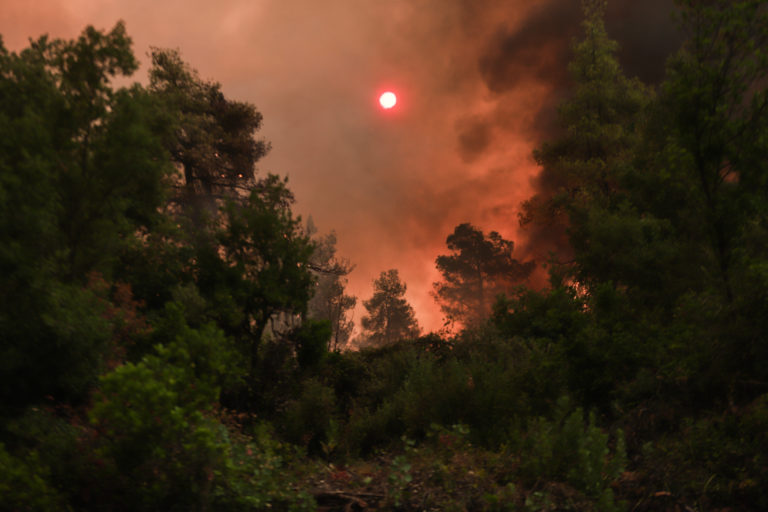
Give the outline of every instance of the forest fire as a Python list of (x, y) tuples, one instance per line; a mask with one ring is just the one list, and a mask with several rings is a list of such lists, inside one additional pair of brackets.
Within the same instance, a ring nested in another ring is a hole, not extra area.
[[(194, 9), (189, 12), (205, 12), (206, 32), (222, 35), (213, 60), (209, 49), (185, 43), (187, 24), (159, 25), (144, 22), (147, 11), (138, 3), (113, 14), (108, 10), (73, 12), (52, 1), (46, 13), (59, 12), (59, 16), (28, 16), (29, 10), (10, 6), (1, 16), (6, 44), (22, 45), (33, 32), (70, 33), (89, 22), (110, 26), (116, 16), (125, 19), (141, 55), (149, 45), (179, 47), (204, 76), (215, 76), (232, 95), (254, 102), (266, 117), (262, 133), (273, 149), (257, 165), (266, 170), (288, 175), (302, 214), (312, 217), (321, 232), (336, 231), (339, 251), (357, 266), (349, 278), (350, 291), (361, 301), (371, 295), (371, 282), (381, 271), (397, 267), (408, 286), (408, 296), (425, 330), (440, 329), (444, 320), (430, 293), (437, 277), (434, 259), (445, 250), (445, 239), (458, 224), (469, 222), (487, 231), (495, 230), (516, 243), (516, 253), (545, 260), (554, 246), (548, 232), (524, 232), (518, 226), (520, 204), (548, 183), (531, 157), (532, 151), (554, 127), (556, 104), (568, 85), (567, 63), (580, 12), (577, 2), (558, 0), (537, 3), (492, 1), (474, 5), (432, 0), (415, 10), (405, 1), (365, 7), (366, 13), (344, 8), (341, 1), (321, 8), (313, 2), (283, 6), (277, 2), (244, 12), (254, 17), (251, 23), (233, 25), (225, 13)], [(624, 0), (609, 3), (607, 23), (621, 44), (623, 60), (630, 65), (629, 73), (656, 80), (663, 68), (658, 59), (636, 57), (667, 54), (678, 41), (668, 17), (671, 0), (638, 3)], [(369, 90), (384, 80), (408, 85), (409, 107), (384, 124), (361, 106)], [(306, 23), (300, 39), (279, 28), (297, 20), (326, 19), (327, 23)], [(626, 30), (628, 19), (653, 27), (655, 38), (649, 42), (642, 31)], [(239, 32), (254, 24), (262, 28), (239, 38)], [(308, 96), (300, 89), (311, 82), (314, 93)], [(254, 62), (242, 61), (240, 55), (256, 55)], [(83, 18), (85, 12), (97, 12), (96, 18)], [(334, 23), (345, 30), (326, 31)]]
[[(0, 458), (0, 488), (5, 509), (38, 511), (273, 510), (576, 510), (593, 511), (766, 510), (768, 474), (760, 454), (768, 453), (768, 90), (768, 0), (679, 0), (678, 30), (659, 22), (672, 8), (668, 0), (428, 1), (414, 2), (191, 0), (189, 10), (166, 3), (10, 0), (0, 14)], [(19, 35), (53, 32), (24, 44)]]

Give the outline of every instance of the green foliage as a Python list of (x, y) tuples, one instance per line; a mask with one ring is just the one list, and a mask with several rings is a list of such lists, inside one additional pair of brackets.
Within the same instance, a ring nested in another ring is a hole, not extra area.
[[(100, 274), (109, 278), (114, 274), (118, 254), (134, 241), (134, 235), (156, 224), (166, 188), (163, 179), (169, 170), (168, 159), (160, 142), (164, 130), (156, 112), (157, 104), (139, 88), (113, 90), (110, 81), (116, 75), (130, 75), (137, 67), (123, 25), (119, 24), (106, 35), (89, 26), (76, 41), (39, 39), (19, 54), (0, 51), (0, 140), (0, 241), (0, 349), (9, 381), (3, 383), (5, 407), (17, 407), (37, 402), (46, 395), (65, 401), (83, 400), (99, 372), (107, 350), (111, 327), (106, 318), (108, 294), (85, 289)], [(24, 377), (37, 374), (37, 380)]]
[(157, 345), (155, 354), (146, 356), (138, 363), (126, 363), (102, 378), (99, 397), (90, 414), (92, 423), (99, 435), (95, 449), (96, 456), (103, 461), (117, 486), (112, 493), (119, 495), (133, 493), (131, 503), (138, 509), (150, 509), (160, 502), (178, 508), (209, 500), (216, 468), (221, 466), (226, 455), (227, 443), (226, 429), (210, 418), (212, 407), (218, 399), (218, 376), (227, 370), (216, 345), (224, 345), (224, 339), (219, 331), (209, 327), (201, 332), (188, 329), (169, 346)]
[(317, 505), (307, 491), (296, 489), (297, 484), (288, 469), (293, 460), (291, 454), (286, 447), (275, 440), (268, 426), (262, 424), (257, 426), (253, 438), (234, 439), (231, 450), (231, 457), (227, 462), (227, 479), (223, 486), (215, 488), (214, 509), (226, 512), (261, 510), (283, 510), (295, 512), (316, 510)]
[(270, 418), (275, 418), (283, 410), (286, 403), (294, 399), (300, 389), (300, 381), (294, 347), (288, 340), (270, 338), (266, 338), (259, 348), (254, 368), (249, 366), (251, 362), (242, 356), (238, 357), (238, 363), (244, 366), (247, 370), (243, 384), (223, 394), (222, 402), (226, 407), (238, 410), (252, 412)]
[(524, 289), (514, 296), (500, 298), (494, 306), (493, 324), (506, 336), (519, 336), (536, 340), (561, 342), (574, 337), (585, 328), (588, 318), (585, 312), (585, 300), (579, 297), (575, 289), (560, 283), (555, 284), (549, 291), (541, 292)]
[(178, 51), (154, 48), (151, 53), (152, 65), (149, 73), (150, 83), (149, 90), (162, 99), (172, 118), (174, 133), (167, 140), (167, 146), (172, 158), (182, 168), (184, 188), (180, 200), (193, 216), (199, 214), (200, 210), (214, 205), (218, 197), (237, 197), (238, 190), (250, 190), (256, 183), (254, 163), (268, 152), (269, 144), (262, 140), (257, 140), (254, 135), (261, 128), (262, 116), (252, 104), (227, 99), (221, 91), (221, 84), (202, 80), (194, 69), (183, 61)]
[(305, 320), (300, 327), (294, 330), (290, 337), (293, 339), (296, 346), (296, 353), (297, 361), (301, 369), (308, 369), (316, 367), (319, 365), (328, 352), (328, 346), (332, 333), (330, 321), (323, 321)]
[(332, 387), (341, 411), (348, 411), (352, 405), (352, 401), (359, 395), (362, 386), (367, 378), (367, 369), (362, 359), (350, 352), (329, 352), (323, 360), (323, 364), (318, 371), (319, 376), (328, 386)]
[[(168, 158), (160, 142), (165, 129), (159, 121), (156, 103), (140, 88), (113, 90), (109, 81), (117, 74), (130, 75), (137, 67), (123, 24), (118, 24), (110, 33), (104, 34), (88, 27), (76, 41), (39, 39), (19, 55), (11, 54), (4, 59), (3, 87), (18, 93), (7, 96), (2, 108), (10, 145), (3, 150), (0, 164), (8, 174), (4, 182), (12, 188), (0, 195), (13, 194), (15, 204), (9, 202), (6, 221), (20, 215), (29, 215), (30, 231), (19, 231), (17, 227), (2, 231), (3, 237), (13, 240), (19, 249), (29, 248), (27, 264), (47, 262), (62, 278), (82, 278), (93, 269), (108, 274), (116, 249), (122, 247), (127, 235), (154, 221), (163, 198), (163, 176), (169, 172)], [(132, 180), (123, 179), (130, 170)], [(37, 239), (45, 236), (45, 246)], [(32, 219), (47, 219), (44, 223)]]
[(450, 354), (435, 354), (408, 343), (362, 353), (368, 371), (359, 385), (359, 392), (352, 400), (352, 411), (349, 418), (349, 433), (346, 437), (350, 452), (366, 452), (375, 447), (388, 445), (392, 439), (404, 434), (420, 439), (427, 435), (435, 424), (443, 425), (466, 424), (471, 430), (473, 440), (485, 446), (498, 446), (504, 442), (509, 429), (514, 423), (533, 411), (548, 413), (550, 403), (565, 390), (565, 384), (557, 365), (561, 360), (554, 357), (549, 348), (543, 348), (541, 344), (520, 338), (504, 339), (489, 330), (476, 339), (454, 340)]
[(389, 445), (406, 431), (406, 426), (402, 418), (402, 411), (401, 404), (388, 400), (377, 406), (371, 406), (359, 405), (351, 411), (348, 421), (347, 434), (345, 439), (346, 451), (353, 454), (369, 455), (377, 448)]
[(28, 463), (34, 470), (34, 474), (43, 481), (50, 491), (58, 495), (59, 506), (53, 508), (66, 510), (78, 507), (79, 497), (83, 492), (81, 473), (92, 470), (92, 455), (88, 441), (87, 426), (78, 409), (50, 401), (44, 406), (27, 408), (23, 413), (5, 422), (2, 426), (3, 441), (13, 456)]
[(542, 478), (565, 481), (592, 498), (596, 499), (600, 510), (622, 510), (615, 502), (610, 484), (616, 481), (625, 468), (627, 460), (624, 447), (623, 434), (620, 430), (616, 436), (615, 446), (612, 451), (609, 444), (609, 436), (596, 427), (594, 414), (590, 414), (586, 423), (582, 408), (572, 409), (567, 399), (560, 399), (553, 419), (538, 418), (528, 425), (520, 440), (520, 473), (530, 481)]
[(408, 497), (407, 492), (408, 485), (412, 480), (411, 471), (412, 467), (405, 455), (399, 455), (394, 458), (391, 464), (390, 471), (388, 476), (389, 486), (389, 492), (388, 499), (395, 508), (400, 508)]
[[(632, 165), (634, 150), (639, 144), (644, 124), (644, 112), (651, 96), (646, 88), (638, 81), (625, 77), (616, 58), (617, 44), (608, 37), (603, 21), (604, 1), (587, 0), (582, 3), (584, 10), (583, 37), (576, 43), (570, 69), (574, 82), (572, 94), (558, 109), (563, 134), (556, 139), (545, 143), (533, 154), (541, 169), (542, 190), (522, 205), (521, 222), (535, 232), (544, 244), (548, 243), (560, 262), (570, 261), (565, 268), (576, 273), (582, 284), (588, 284), (593, 272), (602, 268), (581, 260), (580, 249), (588, 248), (592, 241), (591, 233), (583, 221), (592, 212), (608, 212), (623, 201), (622, 177)], [(612, 257), (635, 248), (619, 240), (620, 244), (612, 245)]]
[(283, 417), (284, 427), (287, 439), (296, 444), (308, 448), (311, 453), (318, 454), (322, 448), (321, 443), (333, 442), (335, 445), (339, 440), (332, 439), (336, 410), (336, 399), (332, 389), (326, 386), (316, 379), (309, 379), (303, 383), (301, 392), (297, 399), (286, 404), (286, 410)]
[(169, 344), (156, 346), (155, 353), (144, 357), (140, 362), (124, 364), (102, 378), (99, 396), (89, 415), (96, 435), (93, 440), (93, 463), (99, 468), (99, 486), (84, 474), (82, 484), (88, 488), (93, 502), (114, 510), (155, 510), (160, 507), (170, 510), (213, 507), (223, 510), (245, 510), (280, 505), (292, 510), (309, 510), (308, 497), (293, 491), (288, 477), (281, 472), (282, 460), (276, 452), (278, 445), (266, 434), (261, 434), (256, 442), (233, 432), (216, 419), (216, 409), (221, 383), (226, 382), (233, 351), (227, 350), (228, 342), (219, 330), (208, 324), (197, 331), (183, 325), (178, 337)]
[[(665, 216), (674, 227), (685, 250), (683, 264), (696, 270), (688, 287), (699, 294), (699, 302), (719, 313), (706, 320), (710, 348), (718, 364), (713, 374), (739, 374), (746, 380), (765, 375), (762, 363), (754, 364), (759, 352), (757, 340), (764, 337), (763, 326), (754, 320), (762, 315), (752, 308), (760, 302), (761, 291), (756, 293), (753, 279), (760, 279), (753, 271), (765, 261), (765, 252), (754, 236), (763, 237), (766, 215), (765, 158), (768, 123), (768, 95), (764, 86), (768, 71), (768, 38), (766, 5), (759, 1), (719, 2), (710, 3), (682, 2), (684, 26), (691, 35), (683, 49), (670, 61), (657, 112), (658, 122), (663, 129), (650, 139), (653, 144), (649, 159), (654, 170), (644, 180), (654, 186), (662, 180), (679, 184), (657, 197), (648, 197), (645, 207), (660, 216)], [(754, 391), (747, 391), (745, 399), (754, 398)]]
[(203, 295), (212, 302), (218, 318), (227, 333), (235, 337), (242, 347), (244, 356), (255, 363), (259, 343), (268, 321), (276, 314), (300, 314), (305, 312), (311, 292), (312, 276), (307, 266), (312, 250), (312, 243), (301, 231), (300, 220), (293, 217), (291, 209), (293, 198), (284, 181), (273, 174), (259, 182), (244, 203), (229, 201), (222, 210), (224, 226), (216, 232), (216, 242), (200, 246), (198, 284)]
[[(46, 396), (64, 402), (79, 403), (84, 400), (103, 369), (103, 359), (109, 354), (112, 325), (105, 317), (107, 307), (104, 298), (94, 291), (75, 286), (62, 284), (54, 281), (45, 289), (30, 290), (26, 297), (19, 297), (20, 303), (0, 313), (0, 327), (3, 333), (1, 346), (3, 386), (3, 406), (5, 414), (17, 412), (27, 405), (41, 402)], [(36, 308), (31, 311), (18, 312), (18, 316), (12, 316), (18, 307), (24, 305)], [(38, 377), (34, 379), (29, 378), (30, 373)]]
[[(0, 47), (0, 489), (2, 510), (313, 510), (317, 507), (294, 472), (307, 454), (336, 462), (380, 450), (362, 484), (378, 486), (385, 506), (472, 510), (551, 509), (620, 510), (623, 497), (649, 509), (661, 495), (680, 508), (765, 510), (768, 399), (765, 395), (768, 319), (768, 205), (765, 155), (768, 151), (768, 12), (764, 1), (680, 1), (689, 42), (671, 61), (658, 95), (623, 75), (602, 22), (603, 1), (586, 0), (583, 39), (574, 47), (573, 93), (560, 109), (563, 132), (536, 152), (545, 186), (523, 206), (523, 223), (556, 240), (548, 290), (512, 289), (532, 268), (511, 258), (512, 243), (462, 223), (447, 240), (453, 254), (437, 258), (444, 280), (436, 290), (449, 317), (469, 327), (451, 338), (433, 333), (417, 339), (418, 327), (396, 270), (381, 273), (362, 324), (375, 346), (354, 354), (337, 351), (351, 328), (344, 314), (355, 302), (342, 291), (349, 263), (335, 258), (332, 238), (314, 243), (292, 211), (293, 197), (284, 179), (271, 175), (257, 181), (253, 165), (269, 146), (254, 137), (262, 118), (252, 105), (227, 99), (215, 82), (203, 81), (174, 51), (154, 50), (149, 87), (114, 88), (112, 79), (132, 74), (138, 66), (122, 23), (107, 33), (89, 27), (74, 41), (39, 39), (18, 55)], [(483, 325), (493, 295), (500, 291), (490, 322)], [(618, 426), (626, 427), (631, 465)], [(275, 441), (273, 427), (293, 446)], [(172, 161), (182, 173), (174, 187)]]
[(34, 452), (25, 454), (23, 459), (14, 456), (7, 451), (4, 445), (0, 442), (0, 493), (3, 497), (0, 509), (9, 511), (30, 512), (45, 512), (53, 510), (63, 510), (63, 503), (60, 495), (48, 484), (49, 470), (41, 464), (39, 455)]
[(736, 506), (746, 509), (763, 509), (768, 502), (764, 484), (767, 480), (765, 457), (768, 441), (766, 426), (768, 422), (768, 396), (762, 395), (742, 410), (727, 416), (712, 416), (685, 419), (678, 432), (664, 435), (653, 443), (647, 443), (643, 448), (643, 461), (641, 469), (655, 480), (662, 481), (670, 492), (695, 499), (702, 507), (713, 508), (727, 506)]
[(625, 295), (610, 283), (596, 285), (590, 297), (580, 297), (575, 288), (554, 283), (553, 289), (542, 292), (523, 290), (515, 298), (498, 300), (492, 322), (506, 335), (523, 337), (523, 344), (536, 349), (530, 355), (537, 358), (538, 367), (529, 374), (539, 386), (537, 396), (546, 396), (553, 400), (564, 388), (576, 395), (582, 403), (607, 410), (618, 384), (633, 377), (643, 364), (649, 362), (652, 345), (638, 335), (641, 326), (633, 325), (631, 330), (625, 326), (633, 314)]

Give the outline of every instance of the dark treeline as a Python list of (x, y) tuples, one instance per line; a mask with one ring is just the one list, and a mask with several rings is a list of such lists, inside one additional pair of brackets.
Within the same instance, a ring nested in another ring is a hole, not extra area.
[[(255, 174), (255, 164), (270, 148), (256, 136), (263, 120), (254, 106), (224, 97), (219, 84), (201, 79), (176, 51), (153, 49), (149, 85), (114, 88), (112, 78), (134, 74), (137, 64), (122, 23), (106, 33), (88, 27), (76, 41), (38, 39), (20, 53), (0, 52), (0, 511), (337, 510), (697, 510), (766, 510), (768, 496), (768, 1), (680, 0), (680, 25), (688, 40), (667, 63), (665, 80), (653, 88), (623, 74), (603, 25), (604, 1), (584, 0), (582, 31), (573, 48), (570, 94), (559, 107), (560, 134), (534, 152), (545, 186), (521, 206), (520, 223), (532, 233), (546, 233), (554, 252), (546, 262), (516, 260), (513, 242), (463, 222), (447, 237), (447, 252), (435, 261), (441, 277), (433, 292), (446, 317), (446, 331), (422, 335), (396, 269), (381, 272), (362, 320), (367, 349), (344, 351), (352, 332), (351, 311), (357, 299), (344, 293), (351, 262), (336, 255), (335, 234), (322, 236), (292, 213), (293, 197), (284, 178)], [(532, 273), (546, 270), (550, 286), (536, 290), (525, 285)]]

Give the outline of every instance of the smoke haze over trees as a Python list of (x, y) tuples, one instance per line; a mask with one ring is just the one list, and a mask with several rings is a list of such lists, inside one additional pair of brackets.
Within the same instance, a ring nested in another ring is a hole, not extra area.
[[(328, 321), (332, 330), (328, 350), (333, 351), (340, 350), (347, 346), (351, 338), (354, 327), (351, 313), (357, 301), (356, 297), (346, 294), (347, 277), (354, 267), (348, 260), (336, 256), (336, 246), (337, 240), (335, 232), (319, 237), (315, 236), (315, 245), (311, 260), (312, 269), (317, 273), (314, 293), (308, 304), (309, 317)], [(307, 230), (311, 236), (315, 228), (309, 221)]]
[[(37, 511), (500, 510), (664, 511), (768, 509), (768, 215), (768, 0), (678, 0), (679, 28), (653, 40), (660, 58), (636, 68), (610, 34), (631, 12), (640, 27), (658, 26), (663, 4), (581, 0), (579, 10), (564, 2), (445, 1), (370, 3), (371, 11), (350, 10), (350, 2), (330, 0), (317, 20), (310, 4), (233, 2), (183, 16), (207, 15), (207, 41), (246, 48), (275, 30), (303, 58), (301, 71), (275, 76), (273, 104), (287, 106), (282, 127), (297, 142), (294, 164), (314, 165), (318, 180), (258, 172), (270, 143), (262, 138), (262, 110), (188, 64), (180, 51), (154, 49), (145, 84), (131, 82), (139, 66), (124, 22), (104, 31), (88, 26), (76, 38), (39, 37), (20, 50), (0, 50), (0, 508)], [(294, 185), (335, 206), (346, 230), (322, 236), (299, 215)], [(423, 310), (408, 291), (413, 281), (429, 281), (453, 329), (419, 329)], [(401, 83), (399, 109), (386, 113), (349, 105), (380, 85), (374, 69)], [(256, 65), (239, 51), (226, 79), (258, 69), (265, 84), (273, 79), (266, 62), (283, 56), (279, 47)], [(366, 312), (360, 350), (342, 350), (358, 295)], [(355, 293), (349, 256), (366, 268), (385, 268), (364, 295)], [(621, 44), (649, 37), (625, 27)], [(663, 65), (661, 57), (681, 36), (685, 42)], [(266, 35), (240, 22), (259, 18)], [(1, 16), (23, 18), (12, 4)], [(341, 60), (307, 59), (327, 53)], [(163, 23), (166, 34), (183, 30)]]
[[(22, 49), (31, 33), (75, 37), (84, 25), (112, 26), (116, 19), (124, 19), (135, 43), (137, 57), (147, 69), (151, 47), (180, 48), (186, 59), (195, 64), (204, 83), (213, 78), (228, 96), (255, 104), (266, 119), (260, 133), (272, 144), (272, 150), (258, 164), (263, 170), (289, 174), (299, 213), (312, 214), (321, 231), (336, 230), (340, 253), (352, 258), (357, 269), (349, 275), (349, 292), (359, 298), (369, 293), (371, 280), (383, 269), (396, 267), (409, 285), (408, 297), (427, 328), (439, 328), (443, 319), (429, 292), (439, 276), (432, 262), (443, 249), (446, 235), (457, 225), (466, 221), (514, 241), (520, 258), (535, 251), (537, 258), (547, 259), (517, 226), (518, 205), (536, 190), (548, 190), (549, 182), (540, 173), (530, 153), (556, 126), (556, 105), (567, 89), (571, 39), (579, 34), (580, 11), (577, 0), (505, 1), (426, 0), (417, 5), (405, 0), (387, 2), (330, 0), (321, 4), (310, 0), (270, 1), (228, 0), (218, 5), (192, 0), (181, 14), (169, 4), (158, 6), (146, 0), (123, 4), (84, 0), (79, 2), (7, 0), (0, 14), (0, 30), (9, 49)], [(681, 38), (671, 19), (673, 0), (613, 0), (607, 8), (607, 33), (619, 41), (619, 56), (627, 75), (657, 82), (664, 70), (664, 58), (678, 47)], [(381, 118), (376, 106), (376, 91), (385, 86), (398, 89), (401, 109), (397, 115)], [(362, 318), (362, 304), (358, 304), (354, 317)]]

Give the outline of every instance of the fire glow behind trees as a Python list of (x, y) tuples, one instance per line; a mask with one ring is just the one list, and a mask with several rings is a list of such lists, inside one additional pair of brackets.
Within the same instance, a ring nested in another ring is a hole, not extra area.
[[(397, 268), (408, 287), (408, 299), (425, 329), (439, 328), (443, 317), (429, 292), (439, 275), (433, 263), (444, 248), (445, 238), (457, 224), (467, 222), (516, 242), (517, 257), (539, 256), (540, 239), (529, 243), (518, 227), (519, 204), (548, 183), (536, 180), (539, 170), (530, 156), (533, 149), (552, 129), (556, 102), (566, 91), (570, 42), (579, 32), (580, 4), (574, 0), (465, 2), (457, 0), (424, 0), (417, 9), (409, 0), (386, 2), (339, 0), (323, 1), (233, 0), (217, 3), (189, 0), (182, 13), (173, 5), (140, 0), (115, 2), (47, 0), (6, 0), (0, 10), (0, 32), (9, 50), (21, 50), (30, 36), (75, 37), (87, 24), (106, 29), (122, 18), (134, 42), (134, 52), (144, 65), (137, 76), (145, 76), (150, 46), (181, 49), (183, 59), (199, 70), (202, 80), (216, 79), (227, 96), (253, 103), (264, 116), (263, 136), (273, 149), (259, 164), (261, 174), (272, 172), (289, 176), (299, 212), (312, 215), (321, 232), (337, 231), (339, 253), (357, 266), (349, 276), (349, 293), (360, 298), (355, 317), (362, 317), (361, 299), (371, 293), (371, 282), (383, 269)], [(670, 18), (672, 0), (613, 0), (607, 11), (609, 33), (618, 39), (628, 74), (656, 81), (662, 72), (664, 58), (678, 42)], [(387, 86), (409, 100), (386, 112), (371, 104), (371, 91)]]
[[(519, 118), (518, 130), (501, 126), (530, 103), (493, 118), (503, 100), (452, 125), (464, 167), (455, 167), (442, 122), (466, 107), (463, 73), (456, 73), (450, 95), (418, 67), (422, 82), (389, 77), (406, 100), (388, 114), (378, 110), (368, 87), (359, 112), (301, 85), (312, 97), (302, 117), (310, 126), (325, 114), (349, 133), (323, 148), (342, 166), (368, 162), (346, 181), (323, 175), (329, 187), (312, 190), (315, 198), (341, 191), (350, 197), (335, 206), (363, 228), (352, 240), (365, 245), (366, 265), (404, 261), (412, 271), (450, 218), (474, 212), (500, 222), (517, 207), (528, 230), (524, 242), (469, 220), (458, 223), (436, 260), (435, 296), (458, 331), (422, 332), (398, 269), (382, 271), (366, 301), (359, 351), (337, 350), (350, 335), (349, 311), (358, 302), (344, 291), (353, 263), (336, 251), (336, 234), (318, 235), (312, 220), (300, 221), (287, 177), (254, 169), (270, 146), (261, 137), (261, 112), (170, 52), (154, 53), (148, 83), (124, 86), (139, 68), (123, 21), (107, 32), (88, 25), (76, 39), (35, 38), (23, 52), (8, 51), (0, 40), (0, 446), (0, 482), (5, 510), (210, 510), (493, 510), (501, 505), (532, 510), (738, 510), (762, 512), (768, 509), (768, 476), (762, 455), (768, 449), (768, 0), (678, 0), (685, 45), (668, 60), (663, 82), (646, 84), (626, 74), (605, 24), (606, 0), (582, 0), (581, 34), (572, 54), (562, 98), (547, 90), (530, 96), (557, 107), (556, 125)], [(495, 32), (478, 68), (484, 85), (498, 95), (517, 82), (556, 85), (557, 66), (519, 49), (556, 48), (559, 34), (540, 21), (562, 13), (543, 1), (521, 18), (526, 26)], [(520, 207), (509, 187), (524, 174), (517, 163), (488, 183), (493, 155), (526, 134), (543, 138), (534, 154), (540, 169), (529, 201)], [(423, 68), (458, 65), (446, 45)], [(328, 132), (297, 142), (305, 158)], [(359, 211), (350, 208), (361, 201), (365, 176), (376, 191)], [(538, 76), (510, 72), (509, 62), (539, 70)], [(528, 274), (542, 267), (549, 284), (541, 288)], [(313, 32), (295, 19), (289, 25), (306, 38)], [(338, 87), (360, 85), (350, 69)], [(558, 244), (544, 264), (539, 253), (552, 241)], [(454, 205), (440, 193), (455, 186)], [(427, 162), (430, 179), (417, 166)], [(473, 178), (484, 188), (467, 188)]]

